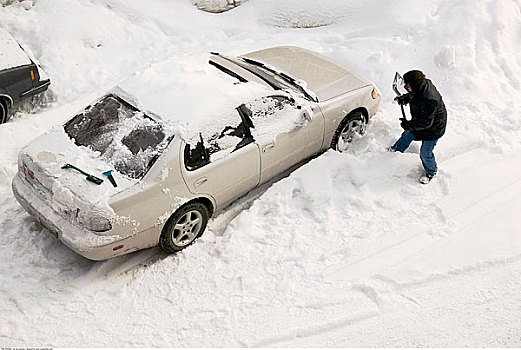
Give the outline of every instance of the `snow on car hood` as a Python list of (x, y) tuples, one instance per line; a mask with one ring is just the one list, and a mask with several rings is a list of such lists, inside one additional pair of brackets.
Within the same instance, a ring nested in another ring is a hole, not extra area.
[(281, 46), (252, 52), (241, 56), (261, 62), (298, 80), (304, 81), (307, 88), (314, 92), (320, 101), (324, 101), (342, 94), (349, 91), (357, 89), (370, 84), (370, 82), (322, 55), (302, 48), (295, 47)]
[(138, 72), (126, 81), (116, 87), (111, 91), (122, 97), (145, 113), (158, 116), (176, 128), (176, 134), (187, 140), (192, 138), (203, 130), (222, 125), (228, 125), (227, 121), (231, 118), (235, 121), (238, 116), (233, 113), (235, 108), (246, 102), (266, 95), (273, 94), (273, 90), (254, 82), (239, 83), (238, 80), (220, 71), (208, 63), (210, 57), (206, 55), (200, 55), (183, 59), (173, 59), (157, 63), (142, 72)]
[(32, 63), (31, 62), (27, 55), (21, 48), (17, 42), (8, 32), (1, 28), (0, 29), (0, 70), (11, 68), (28, 64)]
[[(95, 212), (107, 218), (114, 218), (115, 213), (109, 205), (108, 200), (111, 196), (137, 183), (137, 181), (124, 176), (113, 169), (99, 156), (99, 152), (95, 152), (86, 147), (78, 147), (68, 136), (61, 125), (34, 140), (22, 149), (19, 156), (19, 168), (25, 172), (26, 179), (43, 197), (47, 197), (48, 203), (52, 204), (54, 210), (63, 214), (72, 210), (78, 210), (82, 212)], [(105, 180), (99, 185), (86, 180), (86, 176), (73, 169), (63, 169), (64, 164), (71, 164), (92, 175)], [(113, 170), (112, 174), (118, 186), (114, 187), (103, 172)]]

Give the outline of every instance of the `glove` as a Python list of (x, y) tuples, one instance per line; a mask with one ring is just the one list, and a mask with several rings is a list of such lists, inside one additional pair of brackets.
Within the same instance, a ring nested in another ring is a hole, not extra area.
[(401, 121), (400, 126), (405, 130), (410, 130), (410, 124), (408, 120), (402, 117), (403, 118), (400, 118)]
[(395, 97), (394, 100), (395, 101), (399, 104), (401, 105), (405, 105), (409, 103), (410, 99), (410, 95), (408, 94), (403, 94), (403, 95)]

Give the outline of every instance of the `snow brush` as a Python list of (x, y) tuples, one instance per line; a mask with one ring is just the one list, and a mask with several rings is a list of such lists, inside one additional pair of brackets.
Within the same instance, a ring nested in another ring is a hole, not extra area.
[(112, 170), (111, 170), (101, 173), (108, 178), (111, 183), (114, 187), (117, 187), (117, 183), (116, 183), (114, 178), (111, 173), (112, 173)]
[(102, 179), (87, 173), (82, 170), (78, 168), (73, 165), (67, 163), (60, 168), (65, 169), (73, 169), (79, 172), (84, 175), (85, 175), (87, 180), (96, 184), (99, 185), (105, 180)]

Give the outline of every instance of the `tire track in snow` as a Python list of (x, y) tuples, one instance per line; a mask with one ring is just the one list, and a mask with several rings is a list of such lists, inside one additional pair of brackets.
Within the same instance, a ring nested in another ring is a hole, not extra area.
[(445, 273), (441, 274), (441, 273), (434, 274), (406, 282), (400, 282), (386, 275), (378, 274), (372, 276), (372, 278), (383, 282), (391, 286), (397, 291), (401, 291), (411, 287), (427, 285), (438, 281), (447, 280), (456, 277), (464, 276), (470, 273), (483, 272), (493, 268), (506, 267), (516, 265), (521, 261), (521, 254), (503, 259), (495, 259), (473, 265), (449, 270)]
[[(521, 198), (521, 178), (516, 174), (511, 175), (512, 179), (503, 179), (503, 183), (497, 181), (495, 174), (499, 171), (495, 167), (493, 171), (482, 170), (481, 177), (486, 181), (495, 181), (493, 190), (482, 192), (476, 197), (473, 188), (464, 188), (452, 193), (448, 193), (441, 203), (435, 205), (441, 217), (448, 225), (455, 226), (460, 235), (466, 230), (478, 225), (489, 218), (503, 207), (501, 204)], [(433, 237), (422, 229), (402, 239), (346, 264), (329, 267), (328, 277), (334, 280), (354, 280), (373, 276), (384, 267), (388, 267), (400, 263), (413, 252), (418, 253), (437, 243), (439, 239), (433, 242)], [(459, 156), (455, 171), (464, 174), (465, 161), (471, 163), (475, 156), (469, 153), (464, 161)], [(497, 166), (501, 165), (508, 166), (511, 160), (508, 155), (501, 162), (493, 163)], [(454, 164), (444, 163), (445, 171), (451, 170)], [(468, 198), (471, 192), (474, 198), (469, 202), (465, 203), (461, 198)], [(385, 261), (384, 266), (380, 263), (374, 264), (374, 258)], [(446, 212), (455, 213), (449, 216)], [(477, 172), (469, 167), (473, 173)], [(460, 177), (464, 179), (464, 175)]]
[(379, 315), (379, 312), (368, 312), (353, 316), (337, 319), (333, 321), (307, 327), (300, 327), (278, 336), (262, 339), (248, 345), (248, 347), (258, 348), (267, 347), (284, 347), (282, 344), (298, 338), (302, 338), (311, 337), (333, 331), (333, 330), (342, 328), (370, 319)]

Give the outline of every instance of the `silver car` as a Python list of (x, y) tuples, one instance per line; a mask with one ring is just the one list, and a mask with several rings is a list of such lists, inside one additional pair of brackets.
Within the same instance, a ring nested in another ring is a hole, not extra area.
[(203, 233), (210, 217), (239, 197), (277, 175), (330, 148), (345, 152), (354, 136), (364, 134), (368, 121), (378, 110), (380, 95), (374, 84), (320, 54), (297, 47), (274, 47), (235, 57), (212, 53), (209, 58), (171, 60), (156, 64), (116, 87), (66, 122), (31, 142), (20, 151), (18, 172), (12, 182), (13, 191), (20, 204), (71, 249), (91, 260), (101, 260), (158, 245), (167, 252), (177, 252), (187, 247)]

